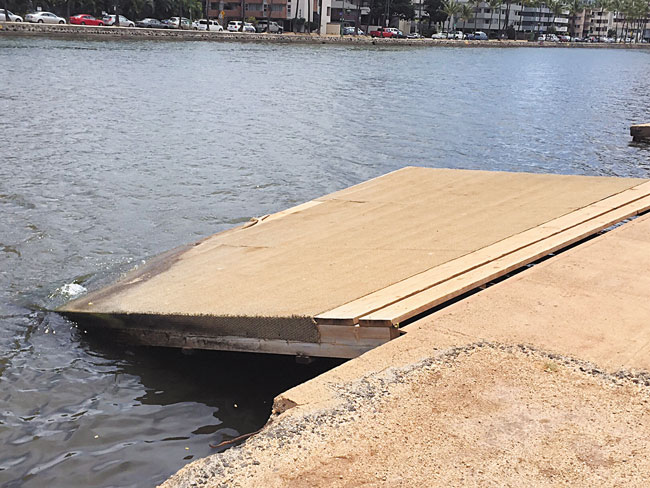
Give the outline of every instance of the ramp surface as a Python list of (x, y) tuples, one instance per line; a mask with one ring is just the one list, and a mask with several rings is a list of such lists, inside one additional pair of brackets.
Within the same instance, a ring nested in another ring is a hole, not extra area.
[[(219, 234), (157, 258), (111, 286), (69, 303), (60, 310), (73, 318), (138, 337), (141, 342), (165, 345), (350, 357), (396, 336), (394, 326), (412, 311), (422, 309), (469, 286), (480, 284), (540, 256), (650, 207), (650, 187), (644, 180), (592, 177), (434, 169), (409, 167)], [(416, 300), (409, 310), (389, 310), (374, 323), (370, 315), (431, 288), (491, 263), (490, 272), (446, 288), (444, 293)], [(343, 328), (360, 322), (385, 328), (384, 333), (367, 327)], [(502, 264), (492, 262), (526, 248), (530, 249)]]

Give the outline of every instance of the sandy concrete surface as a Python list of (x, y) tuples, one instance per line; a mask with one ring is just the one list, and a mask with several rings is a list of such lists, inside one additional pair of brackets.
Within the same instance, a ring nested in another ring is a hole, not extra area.
[(642, 216), (403, 328), (404, 335), (275, 398), (274, 416), (262, 432), (243, 445), (188, 465), (162, 486), (462, 486), (647, 486), (650, 479), (650, 354), (650, 215)]
[(602, 373), (586, 363), (517, 346), (482, 343), (432, 353), (429, 358), (402, 368), (387, 368), (349, 383), (328, 385), (336, 391), (337, 403), (325, 409), (293, 409), (272, 420), (263, 433), (250, 439), (245, 445), (190, 464), (166, 482), (163, 487), (233, 487), (470, 486), (647, 486), (650, 469), (650, 399), (647, 377), (620, 378)]

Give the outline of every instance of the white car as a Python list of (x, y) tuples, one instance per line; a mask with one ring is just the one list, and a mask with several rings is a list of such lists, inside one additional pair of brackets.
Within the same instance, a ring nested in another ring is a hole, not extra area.
[(65, 24), (66, 20), (50, 12), (42, 12), (38, 12), (30, 13), (25, 16), (25, 21), (33, 23), (40, 23), (61, 24)]
[(435, 33), (430, 37), (433, 39), (447, 39), (449, 34), (446, 32), (438, 32), (440, 33)]
[[(11, 22), (23, 22), (23, 18), (17, 15), (12, 13), (11, 11), (7, 11), (10, 23)], [(5, 13), (4, 9), (0, 9), (0, 21), (5, 21)]]
[(245, 22), (243, 28), (243, 32), (255, 33), (257, 31), (252, 23)]
[[(119, 15), (119, 27), (135, 27), (135, 23), (130, 20), (122, 15)], [(107, 26), (114, 26), (116, 22), (116, 15), (108, 15), (104, 17), (103, 16), (103, 20)]]
[(242, 22), (240, 21), (230, 21), (227, 26), (227, 30), (231, 32), (238, 32), (241, 28)]
[(462, 31), (455, 31), (457, 32), (452, 32), (448, 33), (447, 38), (450, 39), (462, 40), (464, 39), (464, 35)]
[(200, 30), (207, 31), (208, 24), (211, 32), (220, 32), (224, 30), (217, 20), (211, 20), (202, 19), (193, 22), (192, 27), (195, 30)]

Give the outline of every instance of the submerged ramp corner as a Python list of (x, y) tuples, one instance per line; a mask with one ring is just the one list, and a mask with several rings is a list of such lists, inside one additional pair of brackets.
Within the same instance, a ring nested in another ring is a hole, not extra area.
[(315, 356), (353, 357), (399, 336), (399, 324), (403, 321), (567, 245), (650, 208), (650, 183), (640, 179), (513, 173), (407, 167), (212, 236), (158, 257), (111, 285), (62, 306), (59, 312), (113, 339), (163, 346)]

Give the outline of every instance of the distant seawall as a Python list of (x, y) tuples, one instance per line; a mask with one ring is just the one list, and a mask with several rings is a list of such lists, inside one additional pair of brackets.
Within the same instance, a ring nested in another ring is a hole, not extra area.
[(650, 44), (615, 44), (535, 42), (506, 40), (500, 41), (474, 41), (419, 39), (382, 39), (365, 36), (349, 36), (296, 34), (292, 33), (280, 34), (224, 32), (211, 32), (191, 30), (160, 29), (94, 26), (37, 24), (23, 22), (11, 23), (0, 22), (0, 37), (13, 36), (42, 36), (55, 38), (122, 39), (142, 40), (146, 39), (167, 40), (233, 42), (251, 42), (285, 44), (316, 44), (361, 45), (412, 46), (495, 47), (525, 47), (580, 48), (637, 49), (650, 49)]

